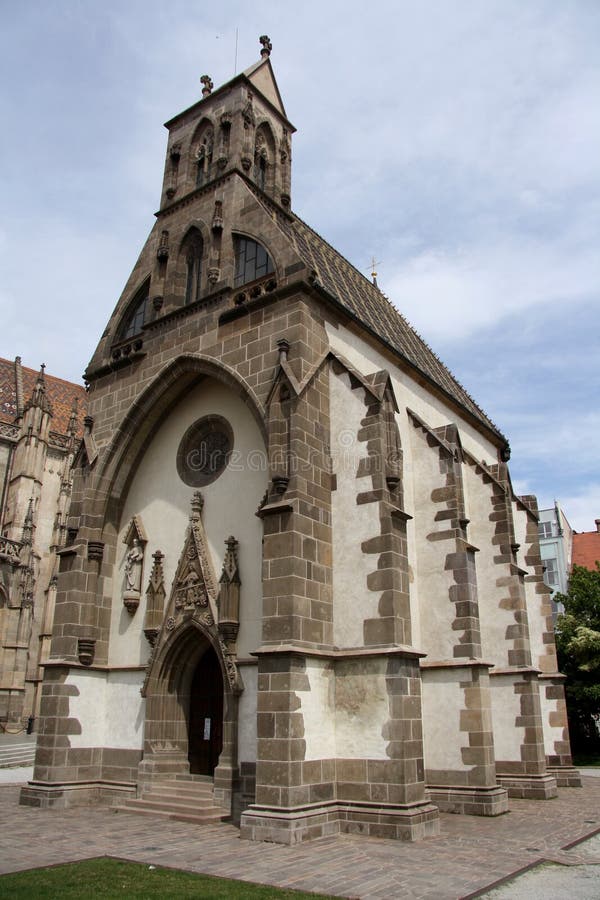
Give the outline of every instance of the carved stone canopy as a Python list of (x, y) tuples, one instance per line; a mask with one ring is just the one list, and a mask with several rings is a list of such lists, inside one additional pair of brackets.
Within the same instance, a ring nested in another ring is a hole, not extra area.
[(127, 531), (123, 539), (123, 543), (127, 545), (132, 545), (134, 539), (136, 539), (143, 545), (147, 544), (148, 539), (140, 517), (138, 516), (133, 516), (131, 520)]

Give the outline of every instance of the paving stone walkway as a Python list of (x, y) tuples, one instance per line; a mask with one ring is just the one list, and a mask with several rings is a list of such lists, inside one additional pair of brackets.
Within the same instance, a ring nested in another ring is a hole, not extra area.
[(351, 836), (327, 838), (295, 847), (242, 841), (236, 828), (226, 824), (200, 826), (163, 820), (155, 823), (149, 818), (99, 807), (64, 810), (43, 810), (18, 806), (19, 786), (14, 784), (0, 785), (0, 873), (106, 855), (209, 874), (355, 898), (431, 898), (449, 900), (468, 897), (538, 861), (549, 860), (571, 866), (600, 864), (600, 858), (573, 844), (600, 831), (600, 778), (584, 776), (584, 789), (560, 789), (558, 799), (547, 801), (512, 800), (510, 813), (495, 819), (442, 814), (440, 836), (412, 844)]

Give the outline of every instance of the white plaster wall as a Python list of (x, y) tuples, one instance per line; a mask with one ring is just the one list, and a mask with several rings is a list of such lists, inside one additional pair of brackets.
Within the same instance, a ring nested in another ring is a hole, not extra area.
[(525, 557), (528, 546), (526, 538), (527, 521), (528, 519), (527, 514), (523, 509), (520, 504), (513, 500), (511, 507), (512, 511), (515, 540), (519, 547), (516, 556), (517, 565), (525, 570), (531, 571), (529, 566), (526, 563)]
[(469, 680), (469, 676), (465, 677), (465, 669), (453, 668), (452, 670), (434, 669), (422, 669), (423, 736), (425, 769), (447, 769), (465, 771), (473, 768), (464, 764), (461, 753), (461, 747), (468, 746), (468, 735), (460, 730), (460, 715), (465, 703), (464, 692), (458, 682)]
[(520, 714), (520, 695), (515, 694), (514, 687), (517, 678), (509, 675), (490, 676), (490, 680), (494, 747), (495, 758), (499, 761), (521, 761), (520, 746), (524, 738), (524, 727), (516, 726), (515, 722)]
[[(524, 585), (528, 620), (532, 664), (547, 669), (547, 665), (543, 660), (547, 658), (546, 646), (543, 642), (543, 636), (546, 626), (545, 617), (542, 616), (542, 608), (544, 596), (536, 592), (536, 582), (529, 582), (526, 577)], [(516, 542), (520, 544), (517, 558), (519, 566), (533, 575), (531, 567), (526, 565), (525, 556), (529, 544), (526, 538), (527, 514), (518, 504), (513, 502), (512, 507)]]
[(445, 566), (447, 552), (453, 548), (450, 541), (433, 541), (428, 539), (429, 534), (445, 530), (449, 526), (446, 520), (435, 522), (435, 514), (443, 505), (432, 503), (431, 490), (445, 485), (445, 477), (440, 473), (437, 447), (429, 447), (423, 431), (413, 427), (409, 447), (413, 459), (415, 512), (414, 517), (414, 540), (417, 578), (415, 587), (416, 601), (416, 616), (412, 616), (419, 621), (419, 649), (425, 651), (431, 660), (453, 659), (457, 633), (451, 629), (455, 616), (455, 607), (449, 597), (449, 590), (454, 582), (452, 574)]
[[(132, 665), (146, 662), (150, 650), (142, 631), (146, 603), (145, 594), (152, 563), (152, 555), (157, 548), (165, 554), (164, 567), (167, 602), (189, 521), (190, 503), (194, 490), (182, 482), (176, 470), (176, 455), (180, 441), (188, 427), (204, 415), (217, 414), (226, 418), (234, 431), (234, 450), (228, 467), (218, 479), (201, 490), (204, 500), (203, 518), (215, 580), (220, 576), (225, 550), (224, 540), (232, 533), (239, 542), (238, 552), (241, 578), (240, 627), (237, 652), (243, 657), (260, 644), (262, 594), (261, 575), (262, 547), (262, 522), (254, 515), (266, 488), (267, 478), (265, 451), (261, 433), (250, 411), (240, 398), (225, 386), (206, 378), (186, 394), (159, 427), (141, 461), (125, 500), (117, 541), (117, 554), (112, 587), (113, 598), (109, 658), (110, 665)], [(122, 595), (126, 546), (123, 541), (133, 515), (139, 516), (147, 535), (140, 606), (132, 618), (123, 606)]]
[(122, 671), (104, 672), (78, 669), (69, 671), (65, 684), (77, 686), (80, 695), (69, 697), (69, 715), (81, 723), (81, 735), (69, 735), (71, 747), (106, 747), (122, 749), (141, 749), (143, 742), (143, 730), (145, 703), (139, 692), (144, 680), (144, 671)]
[(310, 690), (296, 692), (301, 701), (301, 706), (299, 711), (303, 714), (306, 746), (305, 759), (310, 760), (336, 757), (335, 681), (335, 677), (332, 663), (326, 660), (308, 659), (306, 665), (306, 674), (309, 680)]
[[(415, 468), (418, 462), (411, 447), (413, 426), (406, 412), (407, 407), (418, 414), (432, 429), (453, 422), (458, 425), (463, 446), (478, 459), (493, 463), (497, 463), (497, 451), (495, 446), (453, 408), (448, 407), (443, 400), (436, 397), (425, 387), (417, 383), (414, 379), (362, 338), (341, 325), (337, 326), (327, 322), (326, 327), (331, 348), (346, 358), (363, 375), (382, 370), (389, 371), (399, 410), (396, 417), (403, 453), (403, 479), (405, 512), (416, 518), (419, 512), (418, 505), (414, 492), (418, 482)], [(418, 613), (418, 598), (421, 592), (416, 549), (416, 526), (414, 520), (407, 523), (408, 558), (412, 623), (412, 644), (420, 649), (424, 639)]]
[(469, 540), (478, 550), (475, 556), (483, 659), (497, 666), (507, 666), (509, 645), (506, 638), (507, 628), (515, 624), (514, 611), (500, 608), (500, 600), (508, 596), (508, 588), (497, 584), (497, 579), (506, 577), (509, 573), (507, 565), (495, 565), (493, 559), (497, 552), (497, 545), (493, 543), (495, 524), (489, 520), (492, 513), (491, 496), (491, 486), (484, 483), (482, 478), (471, 465), (463, 465), (463, 476), (467, 489), (464, 494), (469, 505), (465, 512), (470, 522), (468, 528)]
[[(459, 425), (463, 446), (477, 458), (493, 463), (497, 462), (497, 450), (470, 423), (460, 417), (460, 413), (450, 408), (440, 399), (431, 394), (427, 388), (420, 385), (409, 375), (401, 370), (385, 356), (359, 336), (341, 325), (337, 327), (327, 322), (326, 327), (330, 346), (348, 359), (361, 373), (366, 374), (383, 369), (390, 372), (401, 415), (399, 422), (403, 447), (409, 430), (409, 424), (404, 414), (405, 407), (409, 407), (424, 419), (433, 428), (453, 422)], [(410, 466), (410, 459), (406, 462)]]
[(545, 755), (555, 755), (555, 741), (563, 742), (563, 731), (562, 727), (550, 725), (550, 716), (558, 711), (558, 701), (554, 699), (547, 700), (545, 689), (547, 682), (540, 680), (540, 697), (544, 744)]
[(305, 760), (330, 758), (387, 759), (387, 742), (382, 733), (384, 724), (389, 720), (389, 705), (386, 684), (386, 660), (372, 659), (361, 661), (357, 660), (338, 662), (334, 670), (334, 663), (326, 660), (309, 659), (306, 668), (310, 689), (296, 692), (302, 703), (299, 711), (303, 714), (306, 746)]
[(388, 742), (383, 735), (383, 727), (390, 717), (386, 680), (387, 659), (370, 659), (363, 662), (347, 661), (338, 663), (336, 671), (335, 697), (336, 701), (335, 719), (336, 753), (338, 758), (355, 758), (388, 759), (387, 748)]
[(240, 670), (244, 685), (244, 690), (239, 697), (238, 716), (238, 762), (255, 762), (257, 757), (257, 688), (258, 666), (242, 666)]
[(363, 625), (364, 619), (377, 617), (380, 592), (370, 590), (367, 585), (367, 575), (377, 569), (378, 554), (363, 554), (361, 543), (380, 534), (379, 507), (377, 503), (357, 505), (357, 493), (373, 489), (371, 476), (356, 478), (360, 459), (367, 457), (366, 442), (358, 442), (357, 436), (361, 421), (365, 417), (364, 390), (351, 390), (349, 375), (330, 374), (331, 454), (338, 487), (332, 494), (333, 569), (332, 581), (334, 608), (334, 643), (340, 647), (355, 647), (364, 645)]

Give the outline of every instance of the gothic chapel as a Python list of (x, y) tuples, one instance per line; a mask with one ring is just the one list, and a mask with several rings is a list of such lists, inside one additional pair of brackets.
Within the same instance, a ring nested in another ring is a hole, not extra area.
[(507, 810), (510, 797), (553, 798), (559, 786), (579, 783), (570, 755), (562, 680), (557, 670), (549, 589), (544, 584), (535, 498), (512, 493), (507, 440), (381, 292), (291, 210), (291, 140), (295, 129), (287, 117), (272, 69), (269, 38), (261, 37), (261, 60), (216, 90), (205, 75), (201, 100), (170, 120), (161, 202), (156, 221), (85, 374), (90, 390), (85, 440), (77, 456), (66, 546), (62, 547), (50, 660), (46, 663), (34, 779), (22, 791), (21, 802), (37, 806), (107, 803), (160, 815), (186, 815), (200, 821), (231, 816), (245, 838), (289, 843), (343, 831), (410, 840), (437, 833), (439, 809), (493, 817)]

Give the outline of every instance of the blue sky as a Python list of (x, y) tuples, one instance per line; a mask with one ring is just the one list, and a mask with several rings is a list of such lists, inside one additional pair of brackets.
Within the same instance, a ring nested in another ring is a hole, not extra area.
[(258, 35), (268, 33), (273, 43), (272, 60), (289, 117), (298, 129), (293, 146), (293, 209), (368, 275), (372, 254), (378, 261), (378, 283), (508, 437), (513, 451), (511, 470), (517, 492), (537, 494), (542, 507), (559, 498), (574, 528), (591, 531), (600, 512), (599, 438), (600, 202), (600, 4), (595, 0), (411, 0), (360, 2), (223, 2), (209, 6), (185, 0), (29, 0), (19, 4), (0, 0), (3, 23), (0, 45), (3, 189), (0, 198), (0, 354), (34, 367), (45, 361), (50, 372), (76, 381), (85, 368), (152, 223), (159, 200), (166, 140), (162, 123), (200, 98), (200, 76), (208, 72), (217, 86), (234, 74), (236, 26), (238, 30), (237, 71), (259, 59)]

